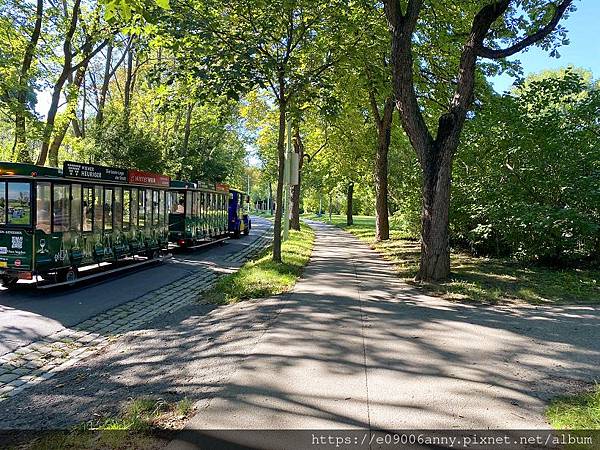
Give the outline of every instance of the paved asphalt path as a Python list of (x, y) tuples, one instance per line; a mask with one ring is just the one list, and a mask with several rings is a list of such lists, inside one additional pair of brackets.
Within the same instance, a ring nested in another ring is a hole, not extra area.
[(266, 433), (213, 431), (227, 429), (347, 429), (386, 430), (411, 429), (548, 429), (543, 410), (552, 397), (579, 389), (600, 378), (600, 308), (588, 306), (556, 307), (494, 307), (447, 301), (429, 296), (399, 281), (392, 266), (351, 235), (323, 224), (312, 223), (318, 232), (314, 253), (302, 279), (291, 293), (280, 300), (281, 311), (228, 380), (220, 384), (215, 394), (199, 403), (199, 411), (169, 448), (196, 448), (209, 435), (228, 442), (265, 448), (301, 448), (302, 442), (277, 440), (283, 436)]
[(238, 239), (229, 239), (226, 244), (194, 252), (175, 254), (173, 258), (161, 264), (129, 273), (124, 273), (112, 278), (98, 282), (83, 284), (76, 287), (50, 291), (37, 291), (33, 288), (19, 289), (12, 291), (0, 287), (0, 355), (49, 335), (65, 327), (70, 327), (102, 312), (141, 296), (198, 270), (204, 270), (207, 265), (225, 268), (229, 265), (225, 260), (227, 256), (241, 251), (252, 243), (269, 228), (270, 224), (267, 220), (254, 217), (251, 235)]

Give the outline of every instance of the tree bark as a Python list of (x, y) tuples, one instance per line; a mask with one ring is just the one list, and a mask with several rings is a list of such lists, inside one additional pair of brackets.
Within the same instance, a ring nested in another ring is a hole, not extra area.
[(269, 203), (269, 207), (270, 215), (273, 215), (273, 200), (272, 187), (272, 183), (273, 182), (269, 181), (269, 200), (268, 198)]
[(27, 45), (22, 63), (18, 81), (18, 90), (16, 96), (17, 102), (15, 114), (15, 137), (12, 152), (17, 161), (24, 162), (31, 162), (31, 157), (27, 151), (26, 146), (26, 121), (27, 101), (28, 85), (27, 78), (29, 70), (31, 66), (35, 50), (40, 36), (43, 16), (43, 0), (37, 0), (36, 13), (36, 19), (34, 23), (34, 28), (30, 39)]
[(281, 234), (283, 207), (283, 193), (285, 154), (285, 140), (286, 118), (286, 112), (287, 104), (286, 99), (285, 80), (283, 71), (279, 72), (279, 96), (278, 100), (279, 114), (279, 128), (277, 145), (278, 161), (278, 181), (276, 191), (276, 205), (274, 221), (274, 228), (273, 251), (272, 260), (275, 262), (281, 262), (281, 248), (282, 238)]
[[(55, 120), (58, 110), (61, 93), (64, 85), (72, 71), (72, 40), (76, 30), (79, 16), (79, 12), (80, 0), (75, 0), (73, 10), (69, 27), (65, 35), (63, 46), (64, 60), (63, 67), (58, 79), (55, 84), (43, 132), (41, 149), (37, 162), (38, 165), (44, 165), (46, 161), (49, 152), (50, 140), (54, 127)], [(58, 161), (53, 159), (50, 163), (53, 167), (57, 167)]]
[(133, 49), (129, 49), (127, 57), (126, 76), (125, 84), (124, 89), (124, 120), (125, 130), (128, 131), (129, 129), (129, 124), (131, 104), (131, 93), (133, 82)]
[(350, 182), (348, 185), (347, 190), (347, 212), (346, 216), (348, 226), (353, 225), (353, 198), (354, 186), (354, 182)]
[(378, 137), (378, 143), (375, 157), (374, 176), (376, 196), (376, 203), (375, 207), (376, 215), (376, 232), (375, 241), (389, 240), (389, 217), (388, 194), (388, 157), (391, 138), (391, 130), (393, 117), (394, 103), (391, 97), (386, 99), (382, 116), (379, 112), (379, 108), (372, 90), (370, 96)]
[(105, 65), (104, 72), (104, 76), (100, 92), (98, 103), (98, 110), (96, 116), (96, 124), (101, 125), (104, 118), (104, 107), (106, 100), (109, 85), (111, 76), (111, 72), (112, 56), (113, 46), (112, 42), (108, 44)]
[(298, 155), (299, 164), (298, 171), (298, 181), (297, 185), (292, 186), (292, 191), (291, 195), (292, 199), (292, 206), (291, 210), (292, 214), (290, 222), (290, 227), (295, 230), (300, 231), (300, 204), (301, 184), (301, 180), (304, 156), (304, 145), (301, 138), (298, 125), (296, 126), (294, 132), (294, 150)]
[[(65, 121), (60, 127), (59, 129), (55, 130), (54, 137), (50, 145), (48, 152), (48, 157), (50, 165), (54, 167), (58, 167), (58, 156), (59, 150), (71, 122), (73, 122), (75, 135), (77, 136), (78, 124), (76, 117), (74, 119)], [(84, 79), (87, 68), (87, 63), (78, 69), (73, 81), (70, 85), (70, 91), (67, 95), (67, 102), (68, 104), (66, 113), (68, 116), (76, 114), (78, 92)], [(80, 131), (79, 136), (81, 136)]]
[(433, 151), (426, 152), (430, 155), (424, 163), (423, 172), (421, 229), (421, 255), (419, 272), (416, 279), (420, 281), (436, 281), (446, 279), (450, 272), (450, 251), (448, 231), (449, 225), (449, 214), (451, 175), (453, 148), (448, 147)]

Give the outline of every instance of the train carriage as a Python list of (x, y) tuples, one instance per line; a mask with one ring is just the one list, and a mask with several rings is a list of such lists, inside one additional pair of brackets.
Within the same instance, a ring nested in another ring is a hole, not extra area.
[(244, 210), (244, 203), (249, 203), (249, 196), (240, 190), (232, 188), (229, 188), (228, 217), (228, 231), (235, 237), (239, 237), (241, 233), (248, 235), (251, 228), (251, 221), (248, 214)]
[(180, 247), (191, 247), (224, 237), (227, 233), (227, 206), (228, 190), (226, 185), (203, 183), (195, 183), (173, 180), (169, 192), (170, 203), (169, 218), (169, 241)]
[(74, 281), (78, 276), (78, 270), (83, 266), (113, 261), (139, 254), (153, 259), (168, 247), (168, 199), (169, 177), (158, 174), (71, 162), (64, 162), (63, 170), (26, 164), (0, 162), (0, 279), (5, 286), (12, 286), (20, 279), (33, 279), (37, 275), (62, 281)]

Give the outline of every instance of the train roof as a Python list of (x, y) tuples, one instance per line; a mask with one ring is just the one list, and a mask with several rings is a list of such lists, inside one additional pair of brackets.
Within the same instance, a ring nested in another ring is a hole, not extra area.
[(62, 177), (62, 170), (57, 168), (47, 167), (26, 163), (4, 162), (0, 161), (0, 175), (12, 175), (32, 177), (39, 176)]
[(156, 173), (141, 171), (134, 169), (125, 169), (96, 165), (94, 164), (65, 161), (62, 169), (58, 168), (48, 167), (25, 163), (3, 162), (0, 161), (0, 176), (5, 175), (31, 177), (51, 177), (67, 179), (74, 179), (93, 182), (105, 182), (136, 185), (153, 186), (168, 188), (170, 180), (168, 176)]

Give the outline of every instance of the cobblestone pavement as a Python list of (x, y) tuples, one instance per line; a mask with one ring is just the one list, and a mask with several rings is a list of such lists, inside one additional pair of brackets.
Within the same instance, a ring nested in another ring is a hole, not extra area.
[[(0, 402), (14, 396), (31, 387), (51, 378), (65, 369), (72, 366), (89, 355), (102, 349), (123, 334), (140, 328), (163, 314), (172, 313), (181, 308), (194, 302), (200, 293), (209, 289), (219, 277), (229, 270), (217, 271), (214, 266), (193, 273), (117, 307), (108, 310), (73, 327), (65, 328), (42, 339), (0, 356)], [(225, 258), (226, 262), (235, 263), (233, 269), (238, 268), (246, 261), (269, 245), (272, 239), (272, 229), (269, 229), (252, 243), (241, 250)]]
[(271, 228), (270, 230), (265, 233), (251, 244), (241, 251), (234, 254), (232, 254), (225, 258), (225, 261), (230, 262), (238, 262), (245, 261), (252, 258), (258, 254), (266, 247), (272, 242), (273, 236), (273, 232)]

